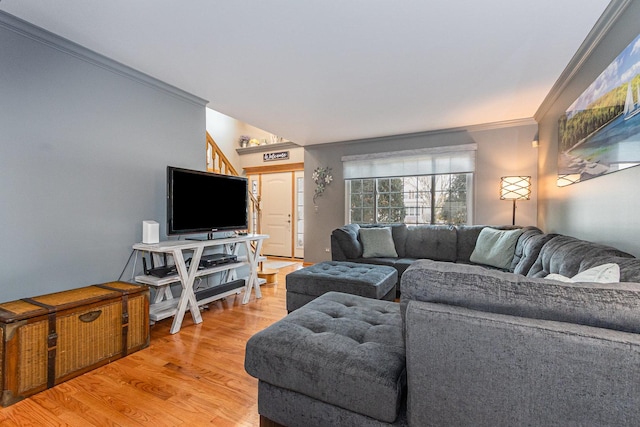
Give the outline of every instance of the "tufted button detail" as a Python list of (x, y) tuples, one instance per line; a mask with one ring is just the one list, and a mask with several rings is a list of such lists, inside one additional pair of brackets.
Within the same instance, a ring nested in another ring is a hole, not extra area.
[[(325, 399), (327, 403), (338, 405), (345, 404), (344, 396), (349, 396), (349, 410), (380, 419), (382, 412), (391, 421), (396, 417), (401, 398), (405, 372), (405, 350), (399, 304), (337, 292), (328, 292), (301, 307), (253, 337), (248, 341), (245, 363), (250, 374), (272, 385), (288, 389), (308, 396)], [(337, 375), (347, 377), (349, 381), (332, 381)]]

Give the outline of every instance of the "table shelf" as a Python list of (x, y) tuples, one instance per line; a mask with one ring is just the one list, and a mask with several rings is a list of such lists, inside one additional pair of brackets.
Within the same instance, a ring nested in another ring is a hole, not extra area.
[[(150, 305), (150, 312), (149, 319), (155, 322), (175, 315), (177, 311), (178, 299), (176, 298), (166, 300)], [(216, 294), (208, 298), (205, 298), (198, 300), (198, 305), (201, 306), (206, 305), (210, 303), (227, 297), (233, 295), (239, 295), (242, 291), (242, 287)], [(258, 279), (260, 285), (264, 284), (267, 281), (264, 279)]]
[[(242, 304), (248, 303), (252, 288), (257, 298), (261, 298), (260, 285), (266, 281), (258, 277), (257, 271), (258, 263), (266, 260), (264, 256), (259, 255), (263, 241), (268, 235), (249, 234), (210, 240), (199, 241), (195, 240), (176, 240), (166, 241), (155, 244), (144, 244), (140, 243), (133, 245), (134, 250), (148, 252), (154, 254), (164, 254), (172, 256), (178, 273), (161, 278), (149, 275), (139, 275), (135, 277), (136, 282), (145, 284), (156, 288), (156, 297), (150, 307), (150, 320), (157, 321), (173, 316), (174, 320), (169, 333), (175, 333), (180, 330), (183, 318), (187, 309), (191, 312), (194, 323), (202, 323), (202, 318), (199, 311), (199, 306), (204, 305), (221, 298), (244, 292)], [(236, 270), (245, 266), (249, 267), (248, 275), (244, 278), (245, 284), (233, 289), (224, 291), (199, 300), (196, 299), (194, 284), (196, 278), (211, 275), (217, 273), (228, 273), (221, 277), (229, 281), (237, 279)], [(221, 245), (223, 253), (237, 256), (236, 261), (202, 269), (198, 268), (204, 250)], [(180, 296), (176, 298), (171, 291), (170, 285), (180, 283), (181, 289)], [(191, 253), (191, 261), (188, 267), (185, 262), (185, 257), (187, 253)], [(240, 247), (245, 247), (246, 255), (238, 255)]]
[[(246, 256), (240, 256), (236, 262), (232, 262), (208, 268), (200, 269), (195, 273), (195, 277), (200, 277), (209, 275), (228, 270), (239, 268), (246, 265), (250, 265)], [(161, 278), (149, 275), (141, 275), (135, 276), (135, 281), (144, 284), (157, 287), (180, 282), (180, 278), (177, 274), (173, 274)], [(267, 258), (263, 256), (258, 256), (258, 262), (264, 262)]]

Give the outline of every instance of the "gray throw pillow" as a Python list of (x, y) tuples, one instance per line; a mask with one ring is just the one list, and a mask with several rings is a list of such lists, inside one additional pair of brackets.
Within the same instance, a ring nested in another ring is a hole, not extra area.
[(390, 227), (377, 227), (375, 228), (361, 228), (359, 231), (360, 240), (363, 247), (363, 258), (382, 257), (398, 257), (393, 240), (391, 229)]
[(523, 230), (519, 229), (513, 230), (498, 230), (490, 227), (486, 227), (481, 230), (474, 249), (470, 257), (470, 261), (474, 263), (487, 265), (502, 269), (509, 269), (514, 255), (517, 242)]

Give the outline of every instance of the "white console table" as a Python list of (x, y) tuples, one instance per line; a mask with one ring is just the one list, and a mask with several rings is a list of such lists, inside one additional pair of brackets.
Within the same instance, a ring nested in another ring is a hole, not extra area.
[[(171, 255), (178, 273), (160, 278), (149, 275), (136, 276), (135, 281), (156, 287), (155, 297), (150, 306), (150, 320), (157, 321), (173, 315), (174, 319), (170, 330), (171, 334), (177, 333), (181, 327), (183, 318), (188, 308), (195, 324), (202, 322), (199, 306), (235, 293), (239, 293), (238, 288), (198, 301), (195, 294), (194, 286), (196, 278), (220, 272), (226, 273), (225, 278), (232, 280), (237, 278), (236, 269), (244, 265), (249, 265), (249, 275), (245, 279), (244, 293), (242, 303), (246, 304), (249, 300), (252, 287), (255, 292), (256, 298), (261, 298), (260, 283), (262, 279), (258, 279), (258, 263), (263, 260), (260, 255), (262, 243), (269, 235), (257, 234), (250, 234), (209, 240), (183, 240), (165, 241), (155, 244), (138, 243), (132, 246), (134, 250), (148, 252), (152, 254), (164, 254)], [(219, 265), (209, 268), (199, 269), (200, 260), (205, 250), (216, 246), (216, 252), (236, 255), (238, 261)], [(180, 283), (182, 289), (179, 297), (175, 299), (169, 286), (173, 283)], [(191, 254), (191, 261), (188, 268), (185, 261), (185, 254)], [(239, 255), (239, 251), (242, 246), (246, 249), (246, 255)]]

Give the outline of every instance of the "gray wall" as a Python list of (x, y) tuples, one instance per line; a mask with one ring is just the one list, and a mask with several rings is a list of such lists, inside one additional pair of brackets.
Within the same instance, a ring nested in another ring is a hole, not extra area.
[[(431, 147), (464, 144), (474, 142), (478, 144), (474, 185), (474, 214), (473, 223), (491, 225), (510, 224), (512, 219), (512, 202), (499, 200), (499, 184), (501, 175), (532, 175), (533, 184), (532, 200), (519, 202), (515, 222), (524, 225), (536, 225), (537, 207), (537, 149), (532, 147), (532, 141), (537, 131), (537, 125), (532, 119), (512, 122), (473, 126), (463, 129), (394, 136), (385, 138), (320, 145), (305, 148), (305, 262), (318, 262), (330, 259), (330, 234), (333, 229), (345, 224), (345, 192), (341, 157), (347, 155), (386, 152)], [(312, 199), (315, 186), (311, 177), (315, 167), (331, 167), (334, 180), (314, 205)]]
[(129, 69), (4, 14), (0, 14), (0, 221), (3, 231), (0, 243), (0, 302), (114, 280), (118, 278), (131, 252), (131, 245), (141, 240), (142, 220), (157, 220), (161, 225), (161, 239), (165, 234), (165, 172), (167, 164), (204, 170), (205, 101)]
[(631, 2), (628, 6), (587, 58), (576, 70), (572, 78), (567, 81), (555, 100), (540, 118), (539, 201), (538, 223), (545, 231), (565, 234), (614, 246), (640, 257), (640, 218), (637, 214), (640, 210), (640, 199), (637, 195), (640, 178), (640, 167), (632, 168), (565, 187), (556, 187), (557, 163), (558, 120), (564, 112), (575, 100), (616, 57), (640, 31), (640, 2)]

